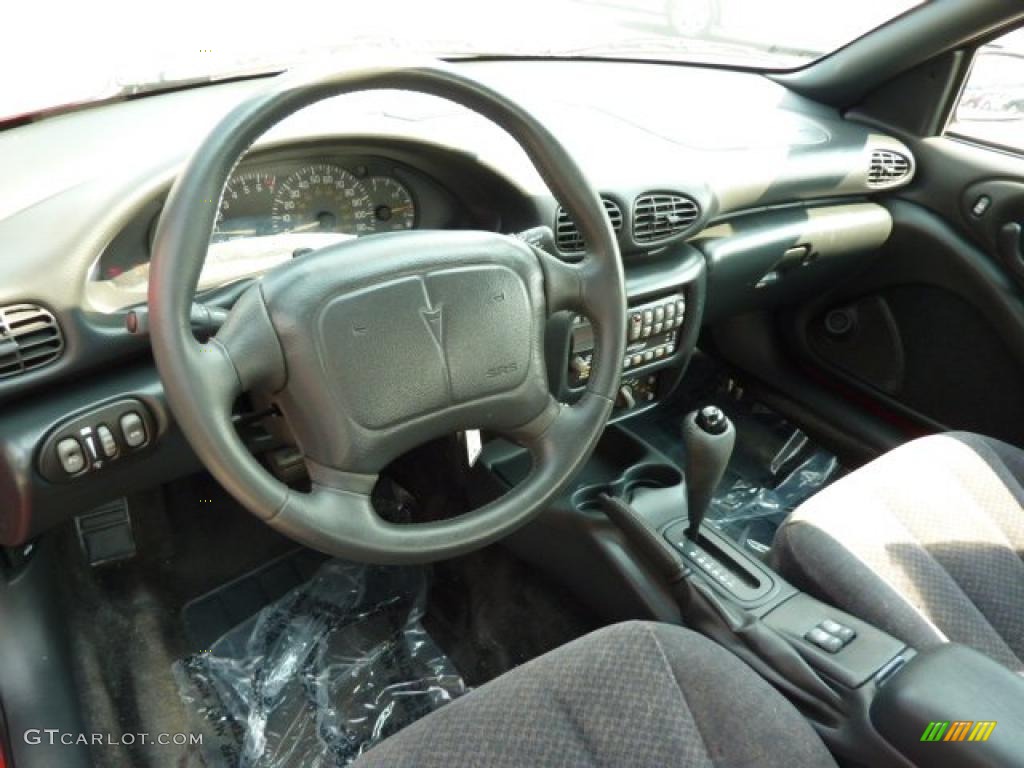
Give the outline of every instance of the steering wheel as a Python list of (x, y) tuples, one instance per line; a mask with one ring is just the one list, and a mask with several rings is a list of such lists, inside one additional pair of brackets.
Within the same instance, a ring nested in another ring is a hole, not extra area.
[[(459, 555), (498, 540), (537, 515), (568, 482), (592, 452), (610, 416), (624, 352), (626, 307), (623, 274), (617, 243), (599, 197), (565, 149), (537, 119), (499, 93), (437, 62), (420, 65), (367, 67), (314, 77), (280, 76), (228, 113), (199, 147), (173, 185), (156, 229), (148, 294), (153, 352), (169, 406), (193, 449), (222, 486), (250, 511), (293, 540), (336, 556), (382, 564), (428, 562)], [(297, 110), (328, 97), (370, 89), (413, 90), (451, 100), (488, 118), (514, 137), (579, 227), (589, 250), (581, 263), (568, 264), (518, 238), (478, 231), (416, 231), (377, 235), (324, 248), (271, 270), (242, 294), (216, 336), (203, 345), (193, 338), (189, 315), (225, 184), (242, 154), (269, 128)], [(384, 521), (373, 509), (370, 496), (379, 472), (397, 456), (433, 438), (472, 428), (488, 429), (528, 448), (534, 467), (523, 482), (494, 502), (450, 520), (400, 525)], [(303, 454), (312, 483), (310, 492), (299, 492), (278, 481), (248, 451), (232, 426), (232, 405), (244, 391), (265, 392), (277, 404)], [(563, 309), (588, 316), (596, 334), (592, 373), (585, 394), (573, 405), (560, 404), (549, 390), (544, 353), (545, 320)]]

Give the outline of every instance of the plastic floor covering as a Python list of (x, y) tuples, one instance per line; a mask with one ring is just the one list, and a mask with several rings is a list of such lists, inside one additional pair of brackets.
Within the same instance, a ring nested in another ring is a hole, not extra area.
[[(427, 591), (427, 574), (423, 569), (370, 567), (331, 559), (320, 565), (310, 580), (294, 588), (230, 630), (206, 648), (174, 664), (173, 674), (195, 730), (203, 735), (202, 757), (208, 766), (256, 767), (299, 766), (306, 768), (347, 765), (370, 747), (465, 692), (467, 688), (451, 663), (421, 626)], [(215, 593), (186, 608), (186, 620), (213, 613), (234, 602)], [(226, 586), (238, 593), (253, 589), (249, 583)]]

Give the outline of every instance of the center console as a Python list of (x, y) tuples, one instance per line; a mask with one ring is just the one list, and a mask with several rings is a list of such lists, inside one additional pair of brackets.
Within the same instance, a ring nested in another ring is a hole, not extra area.
[[(703, 504), (721, 475), (714, 463), (728, 463), (728, 450), (693, 428), (718, 431), (716, 419), (691, 414), (681, 426), (678, 453), (650, 444), (622, 424), (609, 427), (575, 484), (539, 519), (507, 540), (518, 555), (551, 573), (610, 621), (643, 617), (682, 624), (709, 637), (739, 657), (793, 702), (843, 764), (891, 768), (910, 766), (1011, 766), (1024, 764), (1024, 680), (990, 659), (964, 646), (949, 644), (921, 652), (870, 624), (798, 590), (748, 550), (701, 521)], [(482, 462), (499, 488), (517, 484), (530, 470), (530, 463), (514, 450), (490, 447)]]
[[(687, 245), (679, 245), (650, 263), (631, 265), (626, 276), (628, 303), (625, 355), (621, 361), (622, 378), (612, 418), (616, 420), (643, 412), (664, 399), (675, 389), (695, 348), (702, 320), (706, 289), (706, 262), (699, 252)], [(547, 333), (548, 369), (552, 389), (563, 402), (570, 402), (581, 396), (590, 378), (594, 351), (594, 334), (590, 321), (584, 316), (566, 313), (564, 317), (552, 323)]]
[[(676, 388), (694, 350), (703, 315), (706, 280), (705, 260), (685, 244), (648, 265), (631, 264), (627, 272), (628, 314), (621, 386), (610, 425), (575, 481), (536, 520), (504, 540), (515, 553), (567, 586), (607, 621), (645, 618), (685, 625), (709, 637), (745, 661), (798, 707), (842, 764), (868, 766), (1016, 765), (1024, 762), (1024, 681), (985, 657), (956, 644), (920, 652), (882, 630), (796, 589), (764, 562), (701, 520), (732, 452), (731, 423), (715, 408), (689, 414), (666, 444), (665, 430), (644, 429), (644, 413), (668, 398)], [(582, 395), (590, 378), (595, 344), (588, 318), (566, 313), (548, 328), (548, 370), (553, 390), (566, 403)], [(532, 471), (529, 453), (514, 445), (496, 439), (487, 443), (476, 466), (475, 503), (482, 504), (521, 482)], [(998, 739), (936, 748), (935, 728), (959, 737), (969, 719), (998, 723)], [(649, 423), (660, 423), (674, 406), (668, 402)]]

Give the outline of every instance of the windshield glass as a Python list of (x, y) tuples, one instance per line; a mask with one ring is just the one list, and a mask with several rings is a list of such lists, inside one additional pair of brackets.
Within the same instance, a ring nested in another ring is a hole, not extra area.
[(25, 3), (8, 10), (5, 41), (0, 57), (6, 83), (0, 91), (0, 118), (184, 83), (270, 71), (361, 49), (445, 56), (496, 56), (609, 57), (726, 64), (768, 69), (794, 68), (835, 50), (918, 4), (923, 0), (511, 0), (502, 3), (483, 0), (290, 0), (280, 3), (255, 3), (250, 0), (180, 0), (164, 5), (108, 0), (59, 3)]

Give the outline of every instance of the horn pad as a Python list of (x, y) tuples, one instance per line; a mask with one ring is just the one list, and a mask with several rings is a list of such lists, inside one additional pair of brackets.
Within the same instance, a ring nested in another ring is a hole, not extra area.
[(516, 428), (538, 415), (551, 402), (543, 359), (545, 308), (543, 272), (532, 249), (516, 239), (484, 233), (419, 232), (380, 236), (346, 243), (299, 259), (269, 274), (262, 285), (267, 311), (278, 338), (287, 371), (287, 383), (276, 398), (307, 457), (327, 466), (373, 471), (404, 450), (437, 436), (468, 428)]
[(323, 307), (316, 321), (316, 334), (320, 355), (333, 381), (339, 383), (356, 422), (366, 428), (379, 429), (520, 386), (529, 370), (533, 329), (528, 295), (522, 279), (507, 267), (479, 266), (432, 272), (380, 284), (352, 294), (337, 296)]

